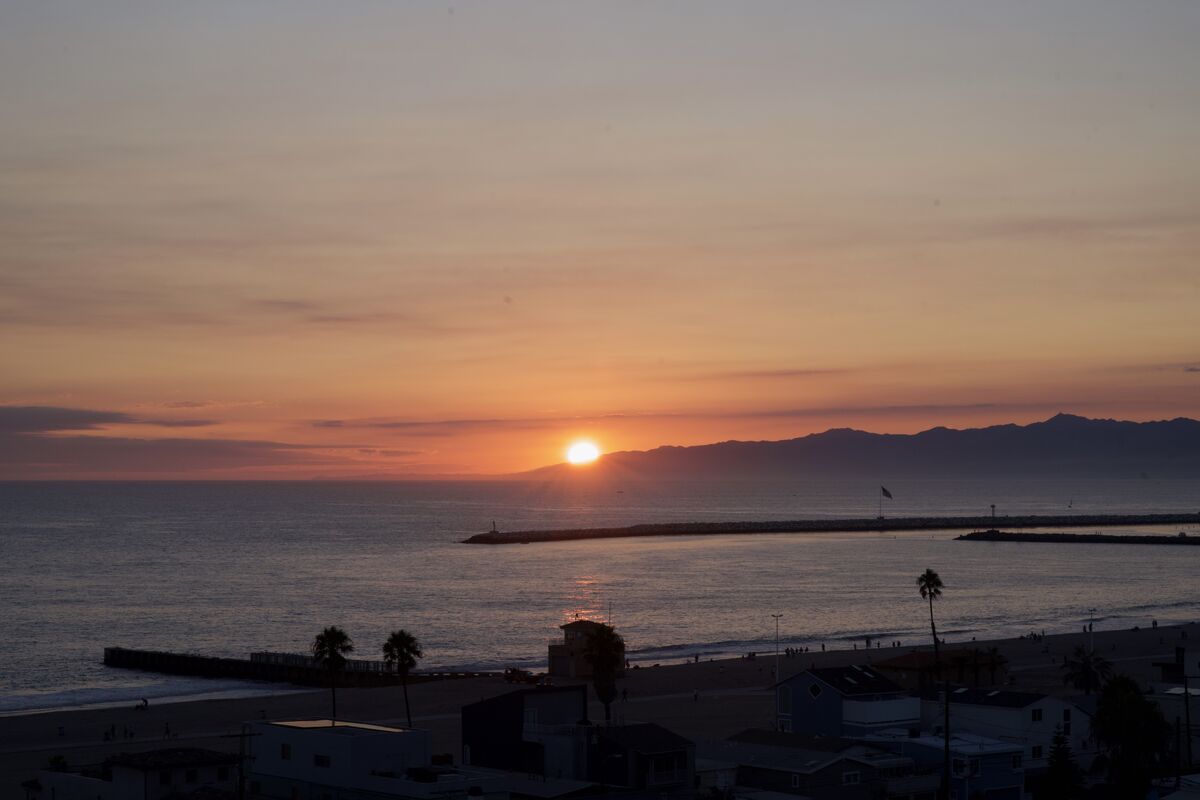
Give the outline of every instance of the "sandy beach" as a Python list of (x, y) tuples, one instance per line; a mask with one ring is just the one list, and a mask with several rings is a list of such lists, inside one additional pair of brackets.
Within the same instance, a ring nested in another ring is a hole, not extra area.
[[(240, 723), (252, 719), (326, 716), (329, 711), (329, 691), (319, 690), (260, 697), (152, 704), (146, 711), (131, 707), (47, 712), (0, 718), (0, 799), (24, 797), (20, 784), (54, 755), (63, 755), (72, 766), (94, 764), (115, 753), (184, 745), (238, 751)], [(758, 657), (630, 669), (621, 684), (629, 699), (613, 704), (615, 721), (654, 721), (693, 739), (722, 738), (749, 727), (770, 727), (773, 723), (770, 691), (775, 661), (773, 653), (760, 653)], [(434, 752), (458, 755), (461, 705), (516, 689), (499, 678), (478, 678), (419, 684), (410, 688), (414, 725), (432, 731)], [(1069, 695), (1073, 690), (1063, 686), (1059, 667), (1063, 657), (1088, 639), (1082, 632), (1034, 639), (950, 641), (948, 646), (997, 646), (1007, 659), (1015, 688)], [(1121, 671), (1145, 684), (1157, 678), (1153, 662), (1172, 658), (1176, 646), (1200, 640), (1200, 624), (1095, 632), (1095, 647)], [(340, 718), (404, 725), (403, 691), (397, 688), (345, 689), (337, 692)], [(928, 647), (919, 647), (835, 650), (779, 657), (780, 671), (784, 677), (809, 667), (877, 661)], [(135, 738), (104, 742), (104, 731), (115, 725), (118, 732), (130, 727)], [(603, 719), (603, 708), (593, 701), (592, 718)]]

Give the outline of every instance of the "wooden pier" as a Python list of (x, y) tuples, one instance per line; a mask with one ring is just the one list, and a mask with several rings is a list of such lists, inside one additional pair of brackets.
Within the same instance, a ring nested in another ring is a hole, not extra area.
[[(111, 667), (141, 670), (150, 672), (213, 678), (240, 679), (323, 687), (329, 685), (329, 671), (306, 656), (296, 654), (256, 653), (245, 659), (112, 647), (104, 648), (104, 665)], [(338, 687), (372, 687), (400, 685), (400, 676), (387, 670), (381, 662), (356, 661), (337, 673)], [(499, 672), (421, 672), (409, 673), (408, 683), (481, 677), (501, 677)]]

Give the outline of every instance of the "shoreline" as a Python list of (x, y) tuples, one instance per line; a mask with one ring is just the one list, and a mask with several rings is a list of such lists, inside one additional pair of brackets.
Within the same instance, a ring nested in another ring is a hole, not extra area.
[(1200, 524), (1200, 513), (1180, 514), (1112, 514), (985, 516), (818, 519), (774, 521), (655, 523), (616, 527), (504, 531), (494, 530), (471, 536), (460, 543), (496, 545), (657, 536), (675, 536), (855, 532), (890, 532), (994, 528), (1000, 525), (1006, 528), (1056, 528), (1187, 525)]

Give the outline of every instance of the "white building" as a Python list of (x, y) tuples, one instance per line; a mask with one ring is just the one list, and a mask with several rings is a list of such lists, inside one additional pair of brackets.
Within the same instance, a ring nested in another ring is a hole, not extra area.
[(432, 764), (428, 731), (329, 719), (253, 722), (247, 741), (247, 797), (269, 800), (347, 800), (370, 797), (413, 798), (417, 800), (463, 800), (468, 797), (501, 800), (507, 796), (497, 778), (482, 772)]
[[(1090, 734), (1090, 717), (1084, 710), (1067, 700), (1042, 694), (990, 689), (960, 688), (950, 691), (950, 728), (953, 733), (965, 732), (1004, 742), (1022, 745), (1026, 771), (1035, 772), (1046, 768), (1056, 729), (1061, 728), (1078, 763), (1087, 770), (1098, 752)], [(942, 693), (922, 699), (922, 719), (924, 728), (939, 731), (943, 725), (943, 707)]]

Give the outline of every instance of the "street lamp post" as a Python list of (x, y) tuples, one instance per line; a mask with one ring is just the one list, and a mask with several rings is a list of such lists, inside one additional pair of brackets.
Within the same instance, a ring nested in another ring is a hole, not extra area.
[(770, 615), (775, 619), (775, 682), (778, 683), (780, 678), (779, 665), (779, 620), (783, 615), (780, 613)]

